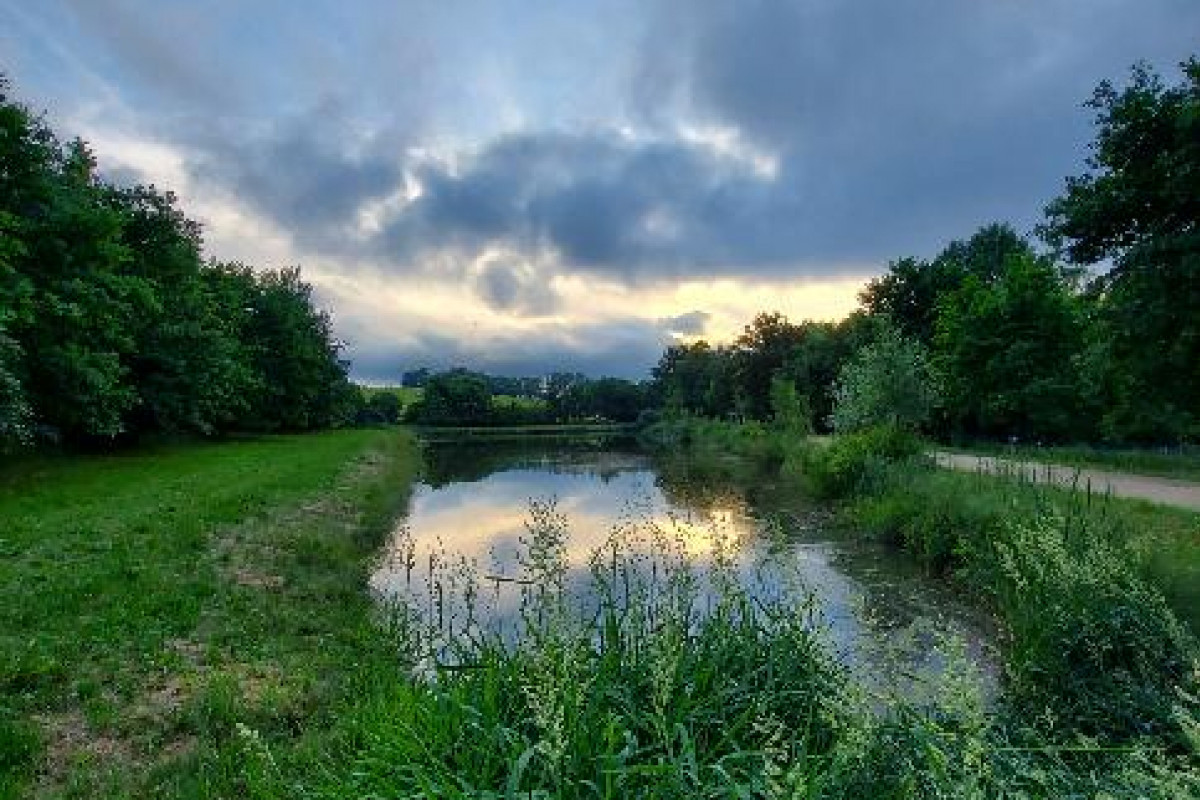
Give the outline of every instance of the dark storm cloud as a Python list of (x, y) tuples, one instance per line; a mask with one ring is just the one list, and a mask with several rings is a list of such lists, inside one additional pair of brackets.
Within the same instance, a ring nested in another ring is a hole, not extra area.
[(116, 66), (128, 84), (152, 91), (159, 96), (181, 99), (190, 104), (201, 103), (209, 107), (227, 106), (236, 95), (240, 82), (223, 73), (218, 61), (196, 47), (214, 15), (192, 4), (159, 4), (151, 9), (131, 0), (62, 0), (68, 19), (72, 19), (87, 36), (88, 41), (97, 45)]
[[(399, 141), (345, 142), (339, 113), (320, 113), (278, 124), (266, 139), (231, 135), (206, 145), (210, 157), (198, 162), (206, 175), (226, 182), (301, 240), (336, 256), (369, 253), (401, 270), (431, 268), (460, 274), (476, 257), (494, 247), (552, 254), (564, 271), (591, 271), (633, 282), (739, 274), (844, 275), (904, 254), (926, 254), (992, 220), (1007, 220), (1028, 231), (1069, 173), (1081, 171), (1090, 122), (1080, 105), (1101, 78), (1124, 76), (1133, 61), (1145, 57), (1168, 69), (1194, 46), (1187, 33), (1200, 29), (1200, 4), (1178, 0), (1138, 2), (965, 3), (935, 0), (859, 2), (756, 0), (744, 3), (663, 2), (634, 65), (628, 103), (643, 132), (631, 137), (599, 124), (567, 131), (532, 128), (493, 138), (448, 160), (403, 158)], [(382, 230), (364, 240), (348, 233), (362, 204), (396, 191), (407, 172), (422, 194), (386, 220)], [(778, 167), (766, 172), (746, 158), (679, 132), (681, 119), (733, 132)], [(479, 280), (482, 295), (499, 308), (509, 308), (512, 276), (499, 272)]]
[(481, 265), (475, 277), (475, 285), (478, 295), (490, 308), (521, 316), (543, 316), (554, 312), (559, 304), (559, 298), (548, 281), (547, 277), (526, 262), (508, 257), (486, 259)]
[(643, 320), (631, 319), (600, 324), (552, 325), (539, 328), (536, 334), (517, 337), (472, 339), (452, 338), (426, 331), (407, 343), (393, 344), (370, 340), (355, 344), (355, 373), (358, 378), (372, 382), (394, 382), (403, 370), (426, 365), (435, 369), (465, 366), (495, 374), (518, 376), (540, 375), (552, 371), (576, 371), (595, 376), (609, 376), (643, 379), (672, 339), (660, 326)]
[(260, 128), (235, 124), (221, 124), (189, 133), (189, 145), (196, 155), (188, 165), (193, 178), (221, 187), (279, 223), (302, 244), (344, 241), (364, 204), (397, 192), (403, 178), (402, 159), (403, 141), (394, 137), (356, 136), (346, 123), (351, 114), (343, 101), (327, 100), (305, 114), (282, 118)]
[(498, 243), (530, 251), (549, 250), (566, 266), (634, 278), (647, 271), (656, 277), (684, 274), (741, 261), (759, 262), (786, 255), (778, 243), (788, 237), (785, 230), (763, 238), (779, 204), (770, 179), (759, 175), (744, 162), (685, 141), (640, 141), (610, 131), (581, 134), (535, 133), (506, 136), (495, 141), (461, 165), (422, 164), (414, 173), (422, 193), (393, 219), (379, 238), (382, 253), (406, 262), (445, 247), (473, 251)]
[(1081, 170), (1089, 119), (1079, 106), (1102, 77), (1123, 77), (1134, 60), (1149, 59), (1168, 69), (1195, 49), (1195, 31), (1200, 30), (1200, 4), (1190, 1), (1081, 3), (1065, 0), (1030, 3), (969, 3), (933, 0), (863, 2), (755, 0), (739, 4), (689, 2), (665, 2), (650, 41), (675, 44), (644, 48), (638, 76), (667, 76), (661, 83), (644, 82), (637, 96), (646, 118), (661, 125), (661, 108), (684, 98), (684, 113), (734, 126), (752, 141), (779, 154), (782, 166), (776, 200), (794, 210), (796, 230), (785, 248), (796, 262), (838, 256), (876, 261), (913, 250), (926, 252), (997, 217), (1028, 227), (1060, 186), (1064, 175)]

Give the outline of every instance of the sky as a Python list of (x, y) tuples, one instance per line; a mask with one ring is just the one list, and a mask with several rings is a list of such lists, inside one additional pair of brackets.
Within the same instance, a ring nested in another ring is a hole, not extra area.
[(1006, 221), (1029, 233), (1068, 176), (1084, 171), (1094, 114), (1083, 105), (1101, 79), (1121, 83), (1140, 59), (1174, 80), (1179, 62), (1200, 52), (1200, 2), (1193, 0), (528, 0), (0, 0), (0, 66), (17, 98), (44, 114), (61, 136), (87, 139), (106, 178), (173, 189), (189, 215), (203, 223), (208, 254), (269, 269), (298, 264), (333, 321), (359, 380), (386, 384), (413, 367), (466, 366), (511, 376), (566, 370), (643, 378), (668, 344), (683, 339), (729, 340), (759, 311), (780, 311), (794, 319), (840, 319), (853, 309), (862, 285), (901, 256), (929, 257), (988, 222)]

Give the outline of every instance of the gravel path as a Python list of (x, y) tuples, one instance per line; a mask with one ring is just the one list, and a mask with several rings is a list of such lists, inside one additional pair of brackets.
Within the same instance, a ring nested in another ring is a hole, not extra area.
[(1019, 472), (1036, 481), (1083, 488), (1089, 485), (1096, 492), (1111, 492), (1114, 496), (1141, 499), (1200, 512), (1200, 483), (1169, 478), (1138, 475), (1001, 458), (936, 451), (931, 454), (939, 466), (963, 471), (1008, 474)]

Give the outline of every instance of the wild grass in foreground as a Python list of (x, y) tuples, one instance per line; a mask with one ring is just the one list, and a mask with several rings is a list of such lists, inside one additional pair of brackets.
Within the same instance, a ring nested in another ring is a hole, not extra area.
[[(1166, 576), (1154, 574), (1161, 564), (1144, 558), (1146, 508), (1030, 483), (1016, 476), (1009, 480), (939, 471), (920, 456), (921, 443), (899, 431), (878, 430), (841, 437), (825, 448), (800, 447), (784, 469), (813, 494), (843, 499), (842, 520), (854, 534), (872, 536), (901, 545), (938, 570), (949, 570), (991, 602), (1009, 628), (1011, 638), (1006, 659), (1007, 698), (1022, 715), (1043, 719), (1048, 731), (1068, 730), (1109, 742), (1126, 742), (1147, 736), (1169, 747), (1192, 749), (1200, 686), (1196, 642), (1166, 602), (1161, 586), (1173, 587), (1170, 577), (1195, 566), (1195, 555)], [(1177, 607), (1191, 620), (1196, 613), (1187, 596), (1175, 596)]]
[(456, 584), (430, 583), (428, 599), (415, 598), (395, 609), (392, 630), (404, 669), (402, 678), (384, 671), (365, 676), (359, 702), (343, 721), (341, 745), (326, 754), (321, 776), (296, 781), (273, 767), (269, 748), (260, 751), (258, 788), (267, 796), (429, 798), (683, 798), (704, 797), (891, 798), (1028, 796), (1177, 797), (1200, 789), (1200, 776), (1181, 755), (1170, 756), (1147, 740), (1115, 747), (1082, 737), (1057, 740), (986, 709), (970, 669), (961, 663), (923, 691), (870, 695), (831, 658), (802, 593), (785, 593), (767, 602), (752, 596), (717, 561), (709, 585), (718, 591), (713, 602), (700, 602), (701, 569), (681, 551), (648, 568), (627, 545), (630, 531), (615, 531), (613, 540), (594, 554), (587, 593), (596, 603), (580, 605), (565, 576), (569, 523), (550, 508), (534, 508), (526, 544), (518, 636), (491, 635), (459, 605), (457, 634), (448, 635), (450, 595), (479, 598), (482, 576)]
[(190, 445), (106, 456), (25, 459), (0, 472), (0, 588), (0, 797), (244, 797), (247, 790), (244, 730), (255, 730), (285, 765), (321, 739), (353, 669), (373, 658), (386, 659), (369, 619), (370, 605), (362, 590), (367, 562), (404, 498), (417, 461), (411, 440), (399, 432), (356, 430), (215, 444)]

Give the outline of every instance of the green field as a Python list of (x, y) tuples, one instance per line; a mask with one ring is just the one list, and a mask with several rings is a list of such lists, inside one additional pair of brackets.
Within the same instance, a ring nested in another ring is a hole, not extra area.
[(262, 736), (282, 763), (320, 742), (345, 695), (354, 665), (387, 655), (368, 618), (369, 602), (364, 586), (366, 564), (406, 495), (416, 464), (414, 442), (401, 432), (357, 430), (216, 444), (191, 445), (111, 456), (30, 458), (8, 466), (0, 476), (0, 587), (0, 797), (246, 797), (246, 748)]
[(372, 397), (379, 394), (392, 394), (399, 400), (401, 413), (409, 406), (421, 399), (423, 391), (419, 388), (392, 386), (360, 386), (361, 391), (368, 400)]

